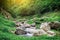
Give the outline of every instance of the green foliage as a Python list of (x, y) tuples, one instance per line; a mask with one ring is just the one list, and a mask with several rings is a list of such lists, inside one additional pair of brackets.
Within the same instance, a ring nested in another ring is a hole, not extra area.
[(15, 24), (14, 23), (8, 20), (3, 17), (0, 16), (0, 31), (7, 32), (13, 28), (14, 30)]
[[(60, 21), (60, 12), (49, 12), (49, 13), (46, 13), (42, 15), (40, 13), (43, 13), (47, 11), (48, 12), (48, 11), (52, 11), (56, 9), (59, 9), (60, 8), (60, 0), (33, 0), (34, 2), (29, 5), (27, 5), (25, 8), (20, 7), (22, 6), (16, 5), (16, 4), (10, 7), (6, 6), (6, 0), (4, 1), (4, 0), (2, 0), (3, 2), (0, 2), (3, 3), (4, 5), (1, 4), (1, 5), (3, 8), (6, 8), (7, 11), (9, 11), (11, 13), (12, 17), (16, 18), (17, 16), (19, 16), (19, 20), (18, 20), (18, 18), (17, 18), (17, 21), (22, 21), (20, 19), (24, 19), (25, 18), (26, 20), (28, 20), (28, 23), (31, 24), (35, 22), (36, 23), (36, 27), (39, 28), (41, 23), (45, 22)], [(57, 34), (56, 36), (53, 37), (49, 37), (47, 35), (42, 35), (42, 36), (35, 37), (34, 35), (33, 37), (25, 37), (25, 36), (21, 36), (20, 35), (18, 36), (10, 32), (12, 30), (17, 30), (15, 29), (15, 23), (12, 22), (12, 21), (5, 19), (5, 17), (0, 13), (0, 40), (60, 40), (60, 34), (59, 35)], [(26, 16), (26, 15), (33, 15), (33, 16)], [(20, 15), (24, 15), (21, 18)], [(33, 15), (33, 14), (36, 14), (36, 15)], [(10, 4), (9, 4), (10, 5)], [(37, 15), (38, 14), (38, 15)], [(24, 17), (23, 17), (24, 16)], [(60, 28), (59, 29), (60, 29)]]
[[(19, 15), (20, 16), (21, 15), (26, 16), (27, 15), (31, 15), (39, 13), (40, 15), (40, 13), (44, 13), (50, 11), (54, 11), (55, 9), (59, 10), (60, 8), (60, 0), (33, 0), (29, 3), (31, 4), (26, 4), (26, 8), (25, 6), (23, 7), (22, 8), (23, 5), (18, 6), (20, 5), (18, 4), (13, 4), (15, 5), (6, 4), (10, 1), (7, 2), (7, 0), (5, 1), (3, 1), (4, 6), (3, 4), (2, 6), (10, 12), (14, 18)], [(10, 5), (10, 8), (6, 6), (6, 5)], [(32, 3), (32, 1), (33, 1), (33, 2)], [(12, 4), (12, 3), (11, 2), (11, 4)]]
[(44, 15), (47, 15), (42, 17), (46, 17), (43, 19), (46, 21), (60, 21), (60, 12), (51, 12)]

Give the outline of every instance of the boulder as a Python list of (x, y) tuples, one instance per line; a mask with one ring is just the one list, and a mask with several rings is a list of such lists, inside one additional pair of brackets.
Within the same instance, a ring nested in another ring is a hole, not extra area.
[(14, 23), (16, 24), (16, 27), (18, 27), (22, 25), (22, 24), (23, 23), (19, 22)]
[(51, 30), (50, 27), (50, 26), (48, 22), (44, 22), (46, 23), (43, 23), (40, 25), (40, 29), (43, 29), (45, 31)]
[(16, 35), (23, 35), (27, 33), (28, 32), (23, 31), (25, 30), (17, 29), (15, 32)]
[(51, 31), (47, 31), (48, 36), (55, 36), (57, 34), (55, 32)]
[(60, 22), (50, 22), (49, 24), (51, 28), (51, 29), (60, 30)]
[[(46, 22), (41, 24), (41, 26), (40, 29), (43, 29), (39, 31), (42, 32), (40, 34), (47, 34), (48, 36), (54, 36), (55, 35), (55, 32), (51, 31), (51, 26), (53, 27), (53, 23), (52, 24), (50, 24), (50, 22)], [(50, 25), (52, 25), (50, 26)], [(54, 26), (55, 26), (55, 25)], [(42, 31), (43, 30), (43, 31)]]
[(34, 36), (38, 36), (47, 34), (43, 29), (39, 29), (39, 31), (37, 30), (39, 32), (35, 32), (34, 35)]
[(29, 28), (36, 29), (36, 24), (35, 23), (31, 24), (31, 27)]

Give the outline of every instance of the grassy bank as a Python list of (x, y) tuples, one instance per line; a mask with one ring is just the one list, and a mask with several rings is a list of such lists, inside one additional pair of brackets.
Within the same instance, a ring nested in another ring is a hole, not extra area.
[[(18, 35), (20, 36), (14, 34), (9, 31), (14, 30), (15, 30), (15, 25), (13, 21), (5, 19), (4, 16), (1, 15), (0, 18), (0, 40), (59, 40), (60, 38), (59, 39), (60, 35), (58, 31), (54, 31), (58, 34), (57, 35), (53, 37), (49, 37), (45, 35), (39, 36), (35, 37), (37, 36), (29, 37), (22, 36)], [(35, 21), (38, 22), (43, 23), (41, 22), (45, 22), (49, 21), (47, 22), (52, 21), (60, 21), (60, 12), (48, 12), (50, 13), (46, 13), (40, 17), (37, 16), (39, 15), (34, 16), (36, 15), (32, 16), (33, 18), (28, 19), (28, 17), (26, 17), (27, 19), (28, 21), (29, 19), (28, 23), (34, 23)], [(40, 23), (39, 25), (38, 23), (36, 27), (39, 27)], [(40, 20), (43, 18), (43, 21)], [(20, 20), (19, 18), (18, 20)], [(35, 19), (34, 20), (34, 18), (35, 18)], [(32, 20), (31, 21), (31, 19), (32, 19)]]

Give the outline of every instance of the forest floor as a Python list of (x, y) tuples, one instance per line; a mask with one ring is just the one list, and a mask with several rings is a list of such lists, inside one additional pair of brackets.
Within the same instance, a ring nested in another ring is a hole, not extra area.
[[(60, 40), (60, 32), (55, 30), (53, 31), (55, 31), (57, 35), (56, 35), (53, 37), (49, 37), (45, 35), (39, 36), (28, 37), (15, 35), (16, 34), (11, 33), (11, 30), (16, 30), (15, 26), (16, 26), (14, 22), (11, 20), (9, 20), (5, 19), (1, 14), (0, 16), (0, 40)], [(27, 18), (27, 16), (23, 17), (17, 17), (16, 20), (17, 21), (27, 20), (29, 24), (31, 24), (35, 22), (37, 23), (36, 26), (38, 29), (39, 27), (39, 25), (44, 22), (49, 22), (56, 21), (60, 21), (60, 12), (59, 11), (57, 12), (50, 12), (46, 13), (41, 16), (40, 16), (37, 14), (32, 16), (28, 16)], [(43, 21), (40, 20), (44, 19), (43, 20)]]

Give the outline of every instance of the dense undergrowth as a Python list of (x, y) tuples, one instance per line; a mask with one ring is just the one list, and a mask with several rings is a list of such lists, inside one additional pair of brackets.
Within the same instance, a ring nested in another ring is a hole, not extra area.
[(19, 1), (15, 0), (4, 0), (6, 1), (2, 0), (1, 0), (1, 4), (0, 4), (2, 8), (6, 9), (9, 13), (10, 12), (13, 17), (14, 17), (22, 15), (26, 16), (27, 15), (40, 14), (51, 11), (56, 11), (60, 9), (60, 0), (20, 0), (22, 1), (18, 0)]
[[(5, 19), (3, 15), (0, 15), (0, 40), (59, 40), (60, 38), (59, 37), (60, 37), (60, 35), (58, 31), (55, 31), (58, 34), (55, 36), (54, 37), (49, 37), (45, 35), (39, 36), (36, 37), (36, 36), (33, 36), (33, 37), (25, 37), (25, 36), (20, 36), (20, 35), (19, 36), (12, 33), (10, 31), (12, 30), (15, 30), (15, 24), (10, 20)], [(60, 12), (49, 12), (49, 13), (45, 13), (45, 14), (39, 17), (38, 15), (34, 15), (34, 17), (32, 16), (33, 18), (30, 18), (30, 19), (28, 18), (29, 16), (28, 17), (25, 17), (23, 18), (24, 19), (24, 18), (27, 18), (27, 20), (29, 20), (28, 23), (32, 24), (31, 23), (33, 23), (36, 22), (37, 23), (37, 26), (35, 26), (39, 28), (40, 23), (42, 23), (42, 22), (50, 22), (50, 21), (60, 21)], [(18, 19), (17, 21), (20, 21), (20, 19)], [(22, 19), (22, 18), (21, 18)]]

